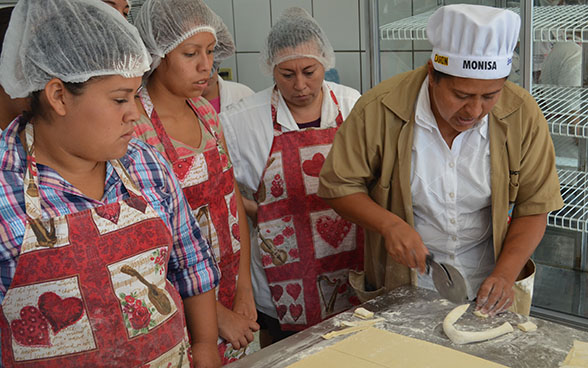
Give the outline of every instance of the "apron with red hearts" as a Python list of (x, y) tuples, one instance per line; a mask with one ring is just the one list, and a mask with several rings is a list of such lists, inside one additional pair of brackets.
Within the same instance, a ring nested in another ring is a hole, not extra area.
[[(171, 163), (193, 213), (199, 224), (202, 234), (208, 241), (212, 248), (222, 276), (216, 291), (217, 300), (227, 308), (232, 309), (236, 290), (239, 267), (240, 247), (240, 239), (237, 206), (234, 185), (233, 168), (217, 134), (210, 127), (205, 116), (208, 111), (202, 111), (188, 100), (189, 104), (206, 130), (215, 137), (216, 144), (209, 149), (184, 158), (180, 157), (164, 128), (159, 117), (151, 102), (146, 89), (142, 89), (140, 94), (141, 100), (159, 140), (163, 146), (166, 156)], [(244, 349), (235, 350), (223, 340), (219, 339), (219, 352), (224, 363), (237, 359), (244, 354)]]
[(32, 124), (26, 124), (26, 140), (31, 148), (27, 151), (27, 170), (24, 177), (25, 203), (28, 219), (13, 281), (0, 307), (0, 321), (3, 366), (42, 367), (190, 367), (192, 360), (181, 297), (166, 277), (172, 238), (168, 228), (155, 211), (145, 200), (119, 161), (110, 161), (130, 195), (129, 199), (66, 215), (43, 220), (37, 167), (34, 152)]
[(271, 103), (274, 138), (269, 157), (256, 196), (258, 204), (258, 239), (262, 261), (279, 321), (283, 330), (301, 330), (319, 322), (358, 303), (348, 283), (348, 273), (350, 269), (363, 270), (363, 232), (360, 228), (342, 218), (316, 195), (320, 170), (331, 147), (335, 134), (343, 119), (336, 97), (331, 90), (327, 91), (337, 107), (336, 127), (323, 129), (311, 129), (283, 132), (277, 121), (278, 91), (274, 89)]

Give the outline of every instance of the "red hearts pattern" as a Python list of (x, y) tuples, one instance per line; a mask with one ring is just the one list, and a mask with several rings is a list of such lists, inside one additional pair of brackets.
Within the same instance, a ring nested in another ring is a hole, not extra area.
[(351, 229), (351, 223), (340, 217), (334, 219), (328, 216), (321, 216), (316, 223), (316, 227), (318, 232), (320, 236), (323, 240), (334, 248), (337, 249), (340, 245)]
[(303, 171), (306, 175), (314, 177), (318, 177), (321, 169), (325, 161), (324, 155), (320, 153), (316, 153), (311, 160), (307, 160), (303, 162), (302, 167)]
[(289, 295), (295, 300), (297, 300), (297, 299), (300, 294), (302, 288), (300, 284), (289, 284), (286, 286), (286, 290)]
[(99, 216), (108, 220), (115, 224), (117, 224), (119, 219), (120, 213), (120, 204), (118, 203), (114, 203), (106, 205), (95, 208), (95, 211)]
[(297, 321), (302, 314), (303, 310), (303, 309), (302, 305), (298, 304), (293, 304), (289, 306), (290, 313), (295, 321)]
[(287, 312), (288, 309), (286, 305), (278, 305), (276, 309), (277, 311), (278, 317), (281, 321), (282, 320)]
[(51, 346), (49, 336), (49, 324), (39, 309), (33, 306), (26, 306), (21, 309), (20, 314), (21, 319), (18, 319), (11, 322), (11, 328), (14, 339), (20, 344), (24, 346), (39, 347), (47, 347)]
[(147, 205), (146, 201), (141, 197), (134, 196), (126, 200), (126, 202), (128, 206), (137, 210), (143, 213), (145, 213)]
[(277, 302), (282, 297), (283, 293), (283, 287), (280, 285), (271, 285), (270, 287), (270, 291), (274, 300)]
[(234, 238), (238, 241), (240, 241), (240, 230), (239, 225), (238, 223), (234, 223), (231, 227), (231, 233)]
[(192, 164), (194, 160), (194, 155), (183, 159), (180, 159), (173, 163), (173, 170), (176, 175), (180, 181), (183, 181), (192, 167)]
[(82, 300), (75, 297), (71, 297), (63, 299), (58, 295), (52, 292), (44, 292), (39, 298), (38, 303), (39, 309), (51, 326), (54, 333), (56, 334), (65, 328), (74, 324), (80, 320), (84, 313), (83, 304)]

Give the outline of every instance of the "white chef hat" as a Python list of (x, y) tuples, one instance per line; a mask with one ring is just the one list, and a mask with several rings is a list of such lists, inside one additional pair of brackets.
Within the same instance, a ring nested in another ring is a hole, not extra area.
[(478, 79), (497, 79), (509, 76), (511, 68), (513, 52), (516, 46), (519, 34), (520, 24), (520, 17), (514, 12), (505, 9), (476, 5), (456, 4), (442, 7), (435, 11), (428, 21), (427, 30), (427, 35), (433, 47), (431, 58), (435, 70), (454, 76)]

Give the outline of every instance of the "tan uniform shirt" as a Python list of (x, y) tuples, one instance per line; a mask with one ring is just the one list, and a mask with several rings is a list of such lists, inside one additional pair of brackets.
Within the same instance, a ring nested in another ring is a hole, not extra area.
[[(415, 70), (401, 74), (385, 81), (362, 96), (336, 135), (332, 149), (321, 171), (318, 195), (324, 198), (335, 198), (357, 193), (366, 193), (377, 203), (414, 226), (410, 186), (411, 152), (413, 137), (415, 106), (420, 88), (427, 74), (425, 66)], [(534, 99), (527, 91), (507, 81), (500, 97), (489, 116), (490, 150), (491, 154), (492, 222), (494, 254), (496, 259), (500, 253), (508, 228), (509, 211), (514, 204), (513, 218), (553, 211), (563, 206), (555, 164), (555, 155), (547, 123)], [(366, 241), (365, 266), (365, 286), (374, 292), (357, 291), (360, 298), (366, 299), (409, 282), (416, 283), (416, 272), (412, 275), (408, 268), (394, 262), (386, 251), (383, 237), (376, 232), (368, 231)]]

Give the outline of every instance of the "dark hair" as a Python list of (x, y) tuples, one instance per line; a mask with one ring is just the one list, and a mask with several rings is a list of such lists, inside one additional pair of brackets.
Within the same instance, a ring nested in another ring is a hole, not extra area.
[(13, 11), (14, 7), (7, 7), (5, 8), (1, 8), (0, 11), (0, 53), (1, 53), (4, 40), (5, 36), (9, 23), (12, 11)]
[[(40, 116), (45, 118), (45, 110), (40, 98), (43, 91), (39, 90), (34, 92), (31, 94), (29, 111), (24, 112), (24, 118), (30, 121), (34, 117)], [(88, 83), (96, 78), (92, 78), (86, 82), (78, 83), (73, 83), (63, 82), (66, 90), (75, 96), (79, 96), (82, 95), (85, 88)]]
[(444, 73), (433, 68), (433, 74), (432, 72), (434, 82), (438, 84), (440, 80), (444, 78), (447, 78), (452, 77), (451, 75)]

